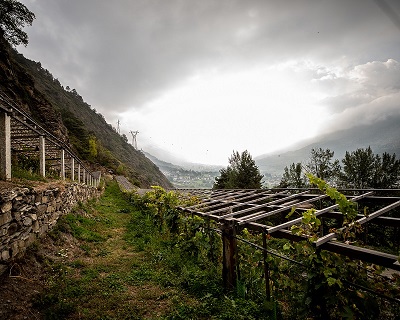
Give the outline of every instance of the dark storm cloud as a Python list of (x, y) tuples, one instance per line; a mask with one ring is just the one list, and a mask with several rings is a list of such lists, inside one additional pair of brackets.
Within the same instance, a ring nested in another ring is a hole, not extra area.
[[(195, 0), (191, 1), (177, 0), (128, 0), (110, 1), (88, 0), (23, 0), (25, 4), (37, 15), (33, 28), (27, 30), (30, 37), (30, 43), (27, 49), (30, 56), (43, 62), (64, 84), (77, 89), (84, 99), (104, 113), (126, 110), (129, 106), (139, 108), (200, 70), (210, 68), (221, 70), (237, 69), (295, 59), (312, 59), (320, 63), (346, 63), (350, 65), (357, 65), (372, 61), (386, 61), (390, 58), (400, 61), (399, 41), (400, 32), (374, 1), (362, 0), (319, 1), (309, 0), (291, 1)], [(400, 1), (389, 1), (393, 10), (400, 13)], [(354, 99), (364, 99), (362, 94)]]

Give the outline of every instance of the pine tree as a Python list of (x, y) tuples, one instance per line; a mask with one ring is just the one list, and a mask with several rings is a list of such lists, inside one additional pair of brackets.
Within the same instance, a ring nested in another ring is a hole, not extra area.
[(246, 149), (245, 151), (241, 153), (234, 151), (232, 155), (229, 159), (229, 164), (227, 168), (220, 170), (220, 176), (215, 178), (214, 189), (260, 189), (262, 185), (261, 181), (263, 177), (260, 173), (258, 168), (255, 163), (250, 154)]

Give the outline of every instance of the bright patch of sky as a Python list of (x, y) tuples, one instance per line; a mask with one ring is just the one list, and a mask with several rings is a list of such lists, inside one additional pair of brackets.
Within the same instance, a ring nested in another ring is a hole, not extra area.
[(312, 136), (374, 122), (400, 113), (400, 0), (337, 0), (333, 1), (291, 0), (282, 1), (270, 0), (169, 0), (73, 0), (65, 1), (43, 0), (21, 0), (37, 17), (32, 27), (27, 29), (30, 39), (28, 47), (17, 48), (27, 57), (40, 62), (65, 86), (73, 88), (114, 126), (120, 121), (120, 130), (131, 140), (130, 131), (140, 131), (137, 137), (138, 147), (164, 160), (170, 160), (170, 155), (198, 163), (226, 164), (233, 150), (242, 151), (247, 149), (254, 157), (290, 146)]
[(215, 70), (200, 73), (188, 79), (178, 87), (167, 92), (158, 99), (151, 101), (142, 109), (128, 111), (120, 115), (120, 119), (132, 119), (132, 122), (122, 121), (121, 126), (125, 128), (132, 126), (139, 130), (138, 140), (144, 150), (155, 144), (189, 161), (211, 164), (225, 164), (233, 150), (243, 151), (247, 149), (251, 154), (258, 155), (268, 150), (277, 150), (298, 140), (314, 136), (319, 130), (319, 124), (328, 116), (318, 103), (325, 94), (317, 90), (317, 83), (309, 79), (302, 68), (288, 64), (231, 73), (220, 73)]

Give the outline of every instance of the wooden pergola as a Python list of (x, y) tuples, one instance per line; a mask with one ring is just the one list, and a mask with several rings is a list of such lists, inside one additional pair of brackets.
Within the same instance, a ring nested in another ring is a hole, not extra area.
[(4, 93), (0, 92), (0, 180), (11, 180), (11, 172), (12, 158), (22, 155), (30, 159), (37, 159), (39, 163), (39, 173), (42, 177), (46, 177), (46, 171), (56, 171), (63, 181), (67, 177), (74, 181), (87, 184), (93, 186), (98, 186), (100, 179), (99, 175), (94, 174), (74, 153), (66, 143), (47, 130), (27, 113), (9, 99)]
[[(333, 252), (395, 270), (400, 271), (400, 266), (397, 255), (382, 252), (371, 243), (360, 245), (361, 241), (356, 244), (352, 244), (342, 240), (340, 234), (351, 226), (342, 226), (343, 214), (338, 211), (338, 205), (324, 193), (317, 189), (303, 189), (276, 188), (272, 189), (245, 190), (203, 190), (195, 189), (179, 190), (180, 193), (198, 197), (201, 202), (195, 205), (179, 208), (185, 212), (217, 221), (221, 229), (224, 253), (223, 257), (224, 281), (227, 288), (235, 285), (236, 278), (235, 269), (236, 235), (243, 227), (263, 235), (265, 250), (267, 235), (278, 238), (284, 238), (295, 241), (306, 240), (305, 236), (296, 235), (290, 230), (292, 226), (299, 225), (302, 221), (302, 213), (311, 208), (315, 208), (315, 214), (322, 222), (317, 241), (313, 242), (316, 247)], [(368, 225), (374, 224), (387, 228), (394, 228), (398, 253), (400, 240), (399, 230), (400, 226), (400, 189), (347, 189), (339, 191), (345, 195), (347, 199), (358, 204), (358, 215), (353, 224), (363, 225), (366, 234)], [(329, 221), (337, 225), (335, 231), (330, 230), (325, 223)], [(295, 207), (296, 211), (289, 219), (285, 216)]]

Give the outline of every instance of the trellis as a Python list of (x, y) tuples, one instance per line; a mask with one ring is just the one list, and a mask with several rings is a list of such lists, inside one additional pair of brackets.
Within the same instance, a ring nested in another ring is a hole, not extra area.
[[(324, 227), (324, 219), (330, 219), (336, 221), (337, 225), (341, 225), (343, 214), (337, 210), (339, 206), (325, 194), (316, 189), (302, 189), (276, 188), (272, 189), (244, 190), (227, 190), (193, 189), (179, 190), (180, 193), (195, 196), (201, 200), (199, 204), (179, 208), (185, 212), (217, 221), (222, 235), (223, 249), (223, 275), (225, 288), (234, 287), (236, 283), (236, 255), (237, 235), (241, 229), (246, 228), (254, 232), (263, 234), (263, 243), (264, 253), (267, 253), (267, 235), (297, 241), (305, 240), (307, 238), (292, 233), (290, 228), (301, 223), (302, 219), (301, 213), (311, 208), (316, 209), (315, 213), (322, 221), (318, 239), (313, 242), (316, 247), (347, 256), (353, 259), (361, 260), (395, 270), (400, 271), (400, 266), (397, 255), (389, 254), (374, 248), (352, 244), (340, 240), (340, 233), (346, 231), (351, 225), (341, 227), (334, 231), (327, 231)], [(400, 241), (398, 237), (400, 225), (400, 189), (345, 189), (339, 191), (346, 195), (347, 199), (357, 203), (359, 213), (354, 223), (361, 225), (377, 224), (386, 227), (395, 228), (397, 239), (397, 246)], [(294, 206), (298, 215), (293, 215), (289, 218), (286, 217)]]
[(100, 181), (100, 173), (91, 171), (83, 162), (71, 149), (65, 142), (48, 131), (27, 113), (9, 99), (4, 93), (0, 92), (0, 180), (11, 180), (11, 174), (12, 157), (22, 154), (28, 158), (39, 160), (39, 174), (44, 177), (52, 168), (64, 180), (67, 176), (73, 181), (77, 181), (93, 186), (97, 186)]

